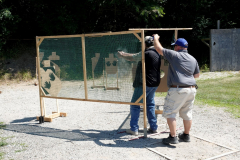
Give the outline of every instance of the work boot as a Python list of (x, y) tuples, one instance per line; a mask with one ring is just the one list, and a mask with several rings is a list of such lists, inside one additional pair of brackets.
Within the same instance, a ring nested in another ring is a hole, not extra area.
[(146, 131), (149, 133), (158, 133), (157, 130), (153, 130), (150, 128)]
[(162, 141), (163, 144), (178, 144), (179, 142), (177, 137), (175, 137), (177, 136), (173, 137), (171, 135), (170, 133), (168, 138), (164, 138)]
[(190, 135), (189, 134), (185, 134), (184, 132), (178, 134), (179, 139), (184, 141), (185, 142), (190, 142)]
[(138, 135), (138, 131), (133, 131), (130, 129), (126, 129), (126, 133), (127, 133), (137, 136)]

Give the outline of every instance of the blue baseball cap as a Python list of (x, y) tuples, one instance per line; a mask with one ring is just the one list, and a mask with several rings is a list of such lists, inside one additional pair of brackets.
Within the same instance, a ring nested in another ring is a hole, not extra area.
[(178, 38), (180, 39), (176, 39), (178, 40), (171, 44), (172, 45), (176, 45), (186, 48), (188, 48), (188, 42), (183, 38)]

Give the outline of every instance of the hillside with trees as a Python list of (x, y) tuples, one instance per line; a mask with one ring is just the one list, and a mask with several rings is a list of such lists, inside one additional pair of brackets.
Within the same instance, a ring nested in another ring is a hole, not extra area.
[[(193, 31), (180, 31), (179, 36), (187, 39), (189, 43), (189, 52), (199, 61), (200, 65), (209, 64), (209, 48), (201, 42), (201, 38), (209, 38), (210, 29), (216, 29), (218, 19), (221, 23), (221, 29), (235, 28), (239, 28), (240, 19), (239, 1), (233, 0), (226, 1), (224, 0), (189, 0), (185, 1), (177, 0), (154, 0), (150, 1), (142, 0), (80, 0), (60, 0), (56, 1), (42, 0), (0, 0), (0, 31), (0, 58), (11, 58), (18, 55), (11, 55), (11, 46), (13, 42), (20, 43), (25, 40), (35, 40), (35, 36), (63, 35), (67, 35), (88, 33), (112, 31), (124, 31), (130, 28), (193, 28)], [(168, 31), (157, 33), (161, 35), (161, 41), (165, 46), (170, 44), (173, 36), (173, 32)], [(153, 34), (150, 32), (147, 34)]]

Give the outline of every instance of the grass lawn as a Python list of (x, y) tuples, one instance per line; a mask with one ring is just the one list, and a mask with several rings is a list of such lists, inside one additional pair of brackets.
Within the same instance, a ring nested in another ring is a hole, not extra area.
[[(227, 111), (231, 112), (236, 118), (240, 118), (240, 74), (236, 74), (235, 76), (230, 76), (222, 78), (214, 79), (201, 80), (195, 79), (197, 80), (197, 84), (199, 88), (197, 89), (197, 93), (195, 101), (195, 104), (200, 105), (206, 105), (218, 107), (225, 107)], [(156, 93), (156, 97), (157, 96), (165, 97), (167, 93)]]
[(199, 87), (197, 91), (196, 99), (196, 103), (199, 104), (208, 104), (209, 106), (224, 107), (230, 112), (237, 118), (240, 118), (240, 74), (235, 75), (237, 76), (230, 76), (222, 78), (215, 79), (201, 80), (197, 80), (197, 83)]
[[(3, 147), (9, 144), (6, 142), (6, 138), (0, 136), (0, 160), (2, 160), (4, 157), (5, 153), (1, 151), (1, 147)], [(0, 129), (4, 129), (6, 126), (3, 122), (0, 122)]]

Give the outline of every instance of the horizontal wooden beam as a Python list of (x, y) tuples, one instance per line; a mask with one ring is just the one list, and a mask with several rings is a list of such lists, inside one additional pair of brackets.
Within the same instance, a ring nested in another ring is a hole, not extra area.
[(58, 112), (54, 113), (50, 115), (45, 116), (45, 117), (52, 118), (60, 117), (60, 113), (56, 113)]
[(61, 112), (52, 112), (52, 114), (60, 113), (59, 114), (59, 116), (62, 117), (66, 117), (67, 115), (67, 113)]
[(85, 34), (84, 35), (85, 37), (100, 36), (100, 35), (104, 36), (109, 35), (116, 35), (127, 34), (136, 33), (140, 33), (140, 31), (121, 31), (119, 32), (114, 32), (100, 33)]
[(162, 114), (163, 112), (163, 110), (155, 110), (155, 114)]
[(119, 90), (121, 88), (115, 87), (106, 87), (105, 90)]
[(142, 103), (137, 103), (125, 102), (111, 101), (96, 100), (88, 99), (71, 98), (62, 97), (58, 97), (44, 96), (41, 95), (40, 97), (45, 98), (59, 99), (72, 100), (82, 101), (97, 102), (108, 103), (121, 104), (134, 105), (138, 105), (142, 106), (144, 104)]
[(192, 30), (192, 28), (131, 28), (128, 30)]
[(82, 34), (80, 35), (62, 35), (48, 36), (38, 36), (35, 38), (70, 38), (77, 37), (81, 37), (85, 36)]
[[(47, 116), (44, 116), (44, 122), (52, 122), (53, 117), (54, 118), (61, 117), (66, 117), (67, 115), (67, 113), (61, 112), (52, 112), (52, 114)], [(39, 116), (38, 115), (37, 120), (39, 120)]]
[(91, 86), (91, 88), (105, 88), (105, 86)]
[(135, 33), (140, 33), (140, 31), (123, 31), (119, 32), (110, 32), (98, 33), (86, 34), (70, 35), (64, 35), (48, 36), (38, 36), (35, 38), (66, 38), (81, 37), (97, 37), (101, 36), (114, 35), (128, 34)]

